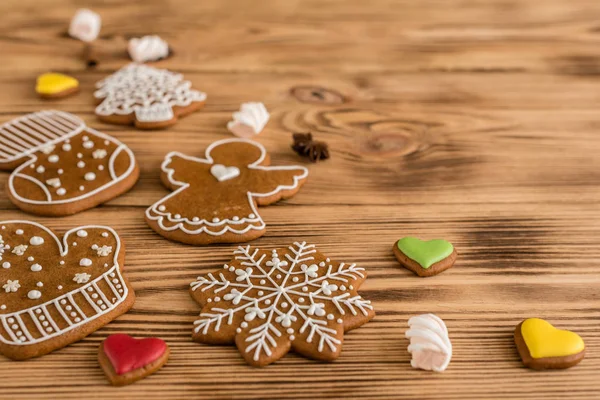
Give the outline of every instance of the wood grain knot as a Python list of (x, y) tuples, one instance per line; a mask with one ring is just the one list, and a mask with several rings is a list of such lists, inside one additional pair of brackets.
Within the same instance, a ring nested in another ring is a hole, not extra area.
[(405, 156), (414, 153), (420, 148), (420, 144), (415, 138), (408, 134), (400, 133), (383, 133), (379, 134), (374, 134), (361, 141), (358, 148), (359, 153), (366, 156), (389, 157)]
[(307, 103), (336, 105), (345, 103), (348, 100), (343, 95), (336, 91), (316, 86), (295, 86), (290, 91), (291, 95), (301, 102)]

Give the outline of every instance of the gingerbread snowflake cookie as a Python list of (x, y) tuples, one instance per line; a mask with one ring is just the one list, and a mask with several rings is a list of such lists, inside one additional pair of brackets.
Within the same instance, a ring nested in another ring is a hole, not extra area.
[(11, 121), (0, 126), (0, 169), (13, 170), (8, 181), (8, 195), (12, 202), (22, 210), (36, 214), (52, 216), (59, 216), (73, 214), (105, 202), (124, 193), (132, 187), (138, 179), (139, 171), (133, 154), (127, 146), (110, 136), (87, 127), (83, 121), (72, 114), (56, 111), (41, 111)]
[(0, 221), (0, 353), (12, 359), (25, 359), (49, 353), (83, 338), (128, 310), (134, 303), (134, 292), (122, 272), (124, 257), (124, 247), (117, 234), (112, 228), (101, 226), (83, 226), (68, 231), (61, 240), (49, 229), (37, 223), (28, 221)]
[(206, 94), (192, 89), (189, 81), (184, 80), (182, 75), (165, 70), (133, 63), (124, 67), (112, 75), (97, 83), (97, 89), (93, 96), (100, 102), (96, 109), (96, 115), (103, 121), (116, 124), (133, 125), (141, 129), (158, 129), (173, 125), (178, 119), (199, 109), (205, 104)]
[(147, 209), (146, 219), (150, 227), (165, 238), (190, 244), (232, 243), (248, 241), (262, 236), (266, 230), (266, 226), (257, 210), (257, 205), (269, 205), (279, 200), (291, 197), (298, 191), (306, 179), (308, 172), (306, 168), (298, 166), (269, 167), (270, 159), (265, 149), (261, 144), (245, 139), (227, 139), (215, 142), (208, 147), (204, 158), (191, 157), (177, 152), (172, 152), (167, 155), (162, 165), (162, 182), (173, 192)]
[(362, 282), (366, 279), (366, 272), (354, 264), (347, 264), (333, 261), (317, 251), (314, 246), (301, 242), (288, 247), (267, 251), (240, 246), (234, 253), (235, 258), (220, 270), (200, 277), (191, 283), (190, 294), (203, 307), (199, 318), (194, 324), (193, 339), (199, 342), (213, 344), (235, 343), (244, 359), (251, 365), (264, 366), (276, 361), (291, 350), (310, 358), (327, 361), (335, 360), (341, 352), (344, 333), (360, 326), (372, 319), (374, 315), (372, 304), (360, 296), (357, 291)]

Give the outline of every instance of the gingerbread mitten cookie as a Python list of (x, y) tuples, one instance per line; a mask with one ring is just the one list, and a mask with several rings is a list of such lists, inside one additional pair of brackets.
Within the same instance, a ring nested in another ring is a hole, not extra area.
[(133, 63), (124, 67), (112, 75), (97, 83), (98, 90), (94, 93), (94, 97), (100, 102), (95, 111), (97, 116), (103, 121), (116, 124), (133, 125), (141, 129), (160, 129), (174, 124), (178, 119), (199, 109), (203, 106), (206, 99), (206, 94), (192, 89), (189, 81), (183, 80), (183, 76), (169, 71)]
[(81, 339), (103, 326), (128, 310), (134, 303), (134, 292), (122, 273), (125, 249), (116, 232), (111, 228), (103, 226), (84, 226), (69, 230), (61, 240), (49, 229), (37, 223), (28, 221), (0, 221), (0, 286), (0, 353), (10, 358), (19, 360), (44, 355)]
[(215, 142), (208, 147), (204, 158), (191, 157), (177, 152), (172, 152), (167, 155), (162, 165), (162, 181), (173, 192), (146, 210), (146, 219), (150, 227), (166, 238), (185, 243), (199, 245), (215, 243), (232, 243), (248, 241), (264, 235), (266, 227), (257, 210), (257, 205), (269, 205), (281, 199), (289, 198), (297, 192), (306, 179), (308, 172), (306, 168), (299, 166), (285, 166), (271, 167), (269, 158), (263, 146), (259, 143), (244, 139), (228, 139)]
[(24, 211), (40, 215), (55, 216), (70, 215), (96, 206), (120, 195), (129, 190), (138, 179), (139, 171), (133, 154), (129, 148), (115, 138), (87, 127), (83, 121), (72, 114), (56, 111), (41, 111), (11, 121), (0, 126), (0, 169), (10, 170), (14, 169), (8, 180), (8, 194), (12, 202)]
[(202, 307), (200, 318), (194, 324), (193, 339), (199, 342), (213, 344), (235, 343), (244, 359), (250, 364), (256, 366), (265, 366), (281, 358), (291, 349), (304, 356), (320, 360), (331, 361), (337, 358), (341, 351), (344, 333), (369, 321), (375, 315), (371, 303), (358, 295), (358, 288), (366, 278), (366, 272), (354, 264), (349, 265), (331, 260), (316, 250), (314, 246), (301, 242), (288, 247), (271, 250), (254, 249), (249, 246), (239, 248), (234, 252), (235, 258), (220, 270), (200, 277), (190, 285), (190, 294)]

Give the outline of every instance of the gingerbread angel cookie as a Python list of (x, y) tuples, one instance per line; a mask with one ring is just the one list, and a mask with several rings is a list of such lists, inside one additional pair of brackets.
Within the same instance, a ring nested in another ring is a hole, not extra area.
[(199, 245), (215, 243), (234, 243), (248, 241), (262, 236), (267, 229), (257, 210), (257, 205), (263, 206), (293, 196), (305, 182), (308, 172), (306, 168), (299, 166), (269, 166), (270, 160), (265, 148), (260, 144), (246, 139), (227, 139), (212, 143), (206, 150), (205, 158), (196, 158), (176, 152), (168, 153), (162, 165), (162, 180), (166, 187), (175, 191), (146, 210), (146, 222), (159, 234), (169, 239), (185, 243)]
[(183, 80), (183, 76), (169, 71), (133, 63), (124, 67), (112, 75), (97, 83), (97, 89), (93, 96), (100, 102), (96, 109), (96, 115), (103, 121), (116, 124), (131, 125), (141, 129), (160, 129), (174, 124), (178, 119), (199, 109), (203, 106), (206, 99), (206, 94), (192, 89), (189, 81)]
[(111, 228), (103, 226), (82, 226), (68, 231), (61, 240), (49, 229), (37, 223), (28, 221), (2, 221), (0, 227), (0, 353), (10, 358), (20, 360), (47, 354), (85, 337), (125, 312), (132, 306), (135, 298), (133, 290), (122, 272), (124, 257), (124, 247), (116, 232)]
[(55, 216), (70, 215), (95, 206), (120, 195), (130, 189), (138, 179), (139, 171), (133, 154), (127, 146), (110, 136), (87, 127), (83, 121), (72, 114), (56, 111), (41, 111), (11, 121), (0, 126), (0, 169), (14, 170), (8, 179), (8, 195), (12, 202), (24, 211), (40, 215)]
[(210, 344), (222, 344), (235, 343), (245, 361), (254, 366), (264, 366), (278, 360), (291, 350), (310, 358), (326, 361), (337, 359), (341, 351), (345, 332), (360, 327), (375, 316), (371, 302), (362, 298), (358, 293), (358, 289), (367, 276), (364, 268), (334, 261), (317, 251), (314, 245), (297, 242), (288, 247), (271, 250), (261, 250), (247, 246), (238, 248), (234, 253), (235, 257), (220, 270), (200, 277), (190, 284), (190, 294), (202, 307), (199, 320), (194, 321), (193, 340)]

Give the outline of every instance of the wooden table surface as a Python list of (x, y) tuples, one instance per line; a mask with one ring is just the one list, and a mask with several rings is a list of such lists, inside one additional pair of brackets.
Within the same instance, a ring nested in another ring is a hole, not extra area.
[[(71, 399), (89, 398), (386, 399), (530, 399), (597, 398), (600, 387), (600, 218), (600, 3), (596, 0), (401, 0), (311, 0), (251, 1), (133, 0), (127, 1), (3, 0), (0, 4), (0, 122), (50, 107), (78, 114), (93, 128), (112, 134), (133, 148), (141, 168), (141, 179), (130, 192), (102, 206), (67, 218), (30, 217), (11, 204), (4, 189), (9, 173), (1, 173), (0, 218), (32, 218), (61, 233), (79, 224), (107, 224), (117, 229), (127, 244), (126, 270), (138, 297), (132, 310), (80, 342), (46, 356), (20, 363), (0, 358), (0, 398)], [(231, 136), (224, 126), (244, 101), (263, 101), (273, 117), (258, 139), (270, 151), (274, 164), (299, 163), (310, 167), (309, 181), (295, 197), (261, 210), (269, 231), (251, 245), (271, 248), (302, 240), (314, 243), (331, 258), (360, 263), (370, 274), (360, 293), (373, 302), (377, 315), (369, 324), (346, 335), (342, 356), (334, 363), (319, 363), (291, 354), (265, 369), (248, 367), (233, 346), (215, 347), (191, 342), (192, 323), (200, 310), (186, 291), (191, 280), (228, 262), (235, 245), (193, 247), (166, 241), (144, 223), (143, 210), (168, 192), (159, 183), (159, 165), (170, 149), (200, 156), (211, 141)], [(159, 34), (173, 46), (175, 56), (156, 64), (182, 73), (209, 96), (206, 108), (184, 119), (170, 129), (148, 133), (98, 122), (93, 113), (93, 83), (127, 63), (126, 40), (144, 34)], [(96, 361), (98, 344), (114, 332), (163, 337), (173, 349), (170, 361), (160, 372), (127, 388), (109, 387)], [(536, 316), (578, 332), (586, 342), (587, 356), (579, 366), (563, 371), (535, 372), (520, 363), (512, 338), (514, 328), (523, 318)], [(455, 352), (447, 372), (437, 374), (411, 369), (405, 336), (408, 317), (431, 311), (446, 320)], [(390, 249), (395, 240), (405, 235), (449, 239), (461, 253), (456, 266), (439, 276), (422, 279), (399, 267)], [(82, 44), (65, 36), (71, 15), (81, 6), (91, 7), (103, 16), (98, 68), (87, 69), (79, 56)], [(82, 92), (71, 98), (45, 103), (33, 91), (36, 75), (50, 70), (69, 73), (81, 80)], [(329, 143), (333, 158), (320, 164), (309, 164), (290, 150), (292, 132), (310, 132)]]

